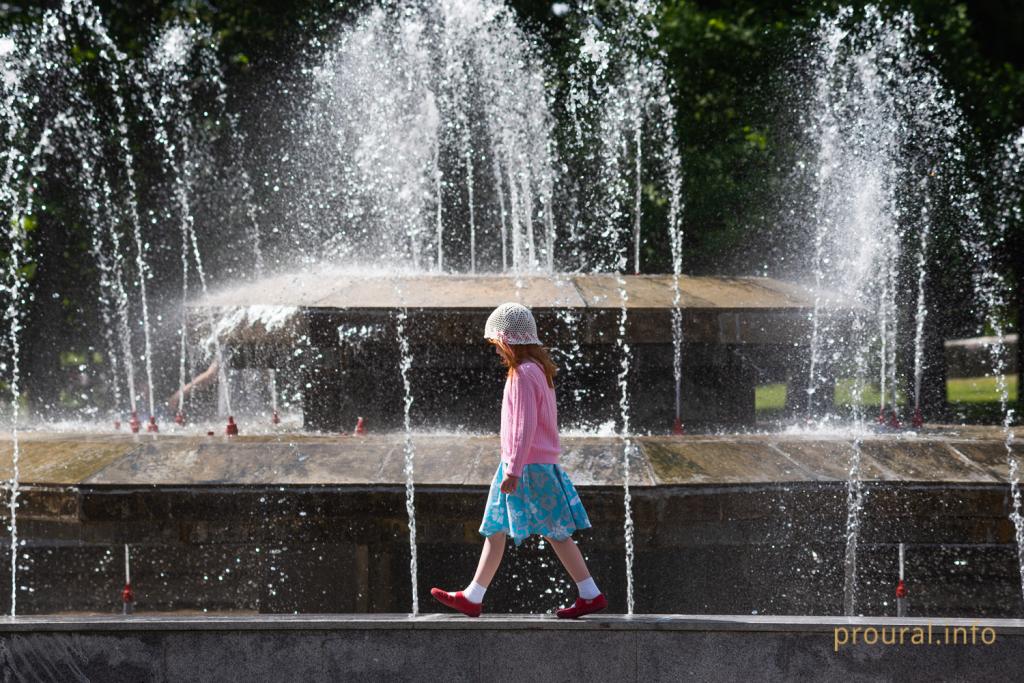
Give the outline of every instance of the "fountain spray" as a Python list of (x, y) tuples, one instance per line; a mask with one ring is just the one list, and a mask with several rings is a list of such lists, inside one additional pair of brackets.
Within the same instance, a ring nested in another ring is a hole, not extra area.
[[(404, 391), (403, 412), (404, 439), (403, 443), (404, 457), (403, 463), (405, 475), (406, 507), (408, 521), (410, 552), (411, 610), (414, 616), (419, 614), (417, 553), (415, 507), (414, 467), (415, 463), (415, 448), (412, 436), (411, 417), (410, 413), (413, 402), (410, 374), (413, 360), (406, 331), (407, 310), (403, 305), (396, 319), (396, 337), (398, 342), (400, 355), (400, 369)], [(395, 285), (399, 300), (404, 302), (404, 294), (397, 280)]]

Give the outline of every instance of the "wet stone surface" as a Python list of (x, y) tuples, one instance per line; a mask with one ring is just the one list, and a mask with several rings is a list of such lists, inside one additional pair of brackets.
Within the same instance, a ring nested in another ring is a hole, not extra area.
[[(203, 484), (373, 485), (404, 484), (403, 455), (404, 437), (395, 434), (370, 436), (281, 434), (228, 438), (219, 436), (55, 434), (36, 432), (22, 437), (19, 465), (21, 483), (45, 485), (178, 485)], [(725, 436), (638, 437), (630, 468), (633, 486), (748, 484), (846, 480), (856, 451), (851, 439), (768, 434)], [(966, 434), (875, 435), (859, 440), (861, 479), (871, 481), (997, 484), (1007, 482), (1006, 447), (998, 431)], [(418, 484), (457, 485), (488, 485), (498, 464), (499, 443), (496, 436), (461, 434), (417, 434), (412, 438), (416, 455), (415, 480)], [(562, 463), (580, 485), (622, 485), (623, 441), (617, 437), (562, 437)], [(11, 469), (11, 443), (4, 439), (0, 443), (0, 473), (9, 478)], [(1014, 453), (1024, 454), (1024, 445), (1014, 444)]]
[[(328, 270), (282, 274), (249, 284), (216, 292), (191, 304), (195, 308), (232, 308), (264, 305), (303, 308), (367, 309), (421, 308), (490, 310), (512, 298), (531, 308), (619, 308), (621, 304), (620, 286), (626, 290), (626, 305), (630, 308), (673, 308), (675, 279), (670, 275), (558, 274), (540, 276), (464, 275), (460, 274), (370, 277)], [(679, 276), (682, 308), (708, 308), (730, 310), (754, 310), (809, 309), (815, 306), (814, 294), (803, 286), (763, 277), (737, 277)], [(824, 293), (823, 305), (838, 308), (852, 306), (839, 295)]]

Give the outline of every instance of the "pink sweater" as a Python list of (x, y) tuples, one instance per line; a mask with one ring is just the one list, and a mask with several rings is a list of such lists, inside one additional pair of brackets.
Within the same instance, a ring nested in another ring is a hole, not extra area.
[(506, 380), (503, 397), (501, 421), (501, 456), (509, 474), (519, 477), (527, 464), (557, 464), (560, 451), (557, 422), (556, 398), (554, 389), (548, 386), (545, 374), (537, 364), (527, 361), (520, 364)]

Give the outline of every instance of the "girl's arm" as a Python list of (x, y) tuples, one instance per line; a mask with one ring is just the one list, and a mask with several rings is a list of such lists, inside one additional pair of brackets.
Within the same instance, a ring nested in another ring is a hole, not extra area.
[[(521, 368), (513, 372), (510, 378), (508, 401), (503, 407), (507, 414), (511, 440), (509, 456), (509, 466), (506, 472), (506, 480), (510, 477), (517, 479), (521, 476), (533, 441), (537, 425), (538, 411), (537, 401), (531, 384), (523, 375), (523, 369)], [(511, 491), (506, 491), (507, 493), (515, 490), (515, 483), (511, 481)], [(503, 481), (502, 490), (506, 487)]]
[(214, 359), (208, 368), (183, 387), (176, 391), (168, 398), (167, 403), (168, 407), (171, 412), (178, 410), (180, 404), (183, 396), (186, 396), (196, 388), (206, 384), (216, 379), (219, 366), (218, 361)]

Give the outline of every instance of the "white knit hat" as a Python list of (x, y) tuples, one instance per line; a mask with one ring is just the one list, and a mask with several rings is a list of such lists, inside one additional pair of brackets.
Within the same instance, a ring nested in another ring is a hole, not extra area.
[(515, 303), (504, 303), (497, 307), (489, 316), (485, 326), (484, 337), (488, 339), (499, 340), (509, 344), (541, 344), (537, 334), (536, 322), (530, 310), (521, 304)]

